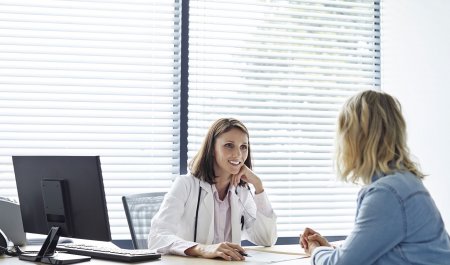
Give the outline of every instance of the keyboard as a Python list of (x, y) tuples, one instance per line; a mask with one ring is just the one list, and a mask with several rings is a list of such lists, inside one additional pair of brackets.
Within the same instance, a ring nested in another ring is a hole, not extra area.
[(129, 262), (148, 261), (157, 259), (161, 258), (161, 254), (155, 252), (148, 249), (123, 249), (115, 247), (103, 246), (97, 246), (84, 244), (73, 243), (61, 244), (56, 247), (59, 252), (65, 252), (71, 254), (90, 256), (91, 258), (102, 259), (125, 262)]

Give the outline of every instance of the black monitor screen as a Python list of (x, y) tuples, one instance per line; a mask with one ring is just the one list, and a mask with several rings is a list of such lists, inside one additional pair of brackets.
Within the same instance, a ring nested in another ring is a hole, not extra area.
[(12, 156), (24, 229), (27, 233), (47, 234), (51, 227), (60, 227), (61, 236), (84, 239), (107, 241), (111, 241), (111, 236), (104, 189), (99, 156)]

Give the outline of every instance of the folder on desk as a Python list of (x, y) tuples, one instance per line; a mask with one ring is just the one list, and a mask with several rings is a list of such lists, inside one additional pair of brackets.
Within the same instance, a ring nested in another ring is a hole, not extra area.
[(246, 249), (247, 257), (245, 257), (245, 260), (251, 262), (261, 262), (266, 264), (282, 262), (286, 261), (302, 259), (307, 257), (306, 255), (294, 254), (290, 254), (280, 253), (268, 251), (262, 251), (251, 249), (253, 250)]
[(245, 258), (247, 262), (248, 261), (254, 262), (275, 263), (285, 261), (300, 259), (303, 259), (308, 257), (300, 246), (296, 244), (297, 245), (277, 245), (269, 247), (258, 246), (246, 247), (244, 248), (249, 256)]
[(276, 245), (269, 247), (257, 246), (248, 248), (246, 249), (257, 251), (267, 252), (274, 253), (290, 255), (294, 255), (307, 256), (303, 249), (298, 244), (295, 244), (291, 245)]

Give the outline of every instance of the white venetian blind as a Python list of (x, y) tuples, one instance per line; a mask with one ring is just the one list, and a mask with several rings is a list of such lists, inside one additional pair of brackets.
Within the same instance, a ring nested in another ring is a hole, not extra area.
[(11, 155), (100, 155), (113, 239), (130, 238), (121, 200), (122, 195), (141, 192), (166, 191), (179, 169), (179, 56), (180, 10), (179, 1), (161, 0), (137, 0), (49, 1), (5, 0), (0, 2), (0, 196), (17, 198)]
[(228, 0), (190, 0), (189, 123), (189, 159), (193, 156), (211, 123), (219, 117), (234, 117), (243, 121), (249, 129), (255, 170), (263, 180), (267, 192), (278, 217), (279, 236), (296, 236), (307, 226), (313, 227), (325, 235), (346, 235), (351, 230), (355, 212), (357, 187), (336, 182), (332, 164), (336, 116), (341, 105), (347, 97), (362, 89), (379, 88), (379, 1), (328, 1), (250, 0), (246, 1)]

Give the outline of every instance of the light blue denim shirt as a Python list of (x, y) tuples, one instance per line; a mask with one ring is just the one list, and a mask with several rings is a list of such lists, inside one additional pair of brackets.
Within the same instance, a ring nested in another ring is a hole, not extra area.
[(433, 200), (421, 181), (415, 176), (408, 172), (396, 172), (396, 173), (378, 178), (374, 177), (372, 183), (361, 190), (357, 200), (357, 209), (354, 229), (339, 248), (321, 247), (316, 248), (312, 254), (311, 263), (315, 265), (390, 265), (417, 264), (444, 265), (450, 265), (450, 239), (438, 210)]

